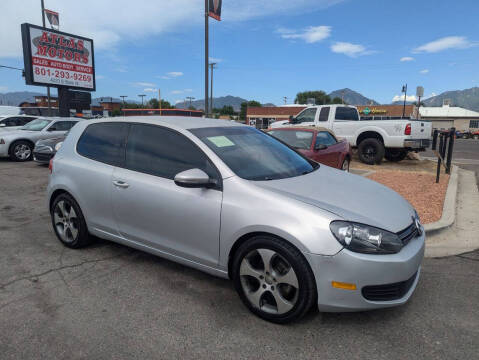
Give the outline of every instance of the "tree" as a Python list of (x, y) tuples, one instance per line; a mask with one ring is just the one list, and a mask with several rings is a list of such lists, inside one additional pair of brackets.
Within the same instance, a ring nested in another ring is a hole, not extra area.
[(241, 103), (240, 118), (240, 119), (245, 120), (246, 120), (246, 115), (247, 107), (262, 107), (261, 103), (257, 102), (259, 101), (252, 100), (250, 101)]
[(236, 113), (231, 105), (226, 105), (221, 109), (220, 108), (219, 113), (222, 115), (235, 115)]
[(188, 110), (196, 110), (196, 108), (192, 105), (191, 104), (188, 108)]
[[(343, 102), (343, 100), (339, 97), (334, 97), (331, 101), (330, 103), (333, 104), (342, 104)], [(346, 104), (345, 102), (344, 104)]]
[(147, 103), (147, 107), (155, 109), (158, 109), (159, 107), (159, 103), (158, 99), (154, 98), (150, 99)]
[(305, 92), (301, 92), (297, 93), (295, 100), (295, 103), (300, 104), (307, 104), (308, 100), (308, 99), (312, 98), (315, 99), (315, 104), (317, 105), (330, 104), (331, 102), (331, 98), (323, 91), (303, 91)]

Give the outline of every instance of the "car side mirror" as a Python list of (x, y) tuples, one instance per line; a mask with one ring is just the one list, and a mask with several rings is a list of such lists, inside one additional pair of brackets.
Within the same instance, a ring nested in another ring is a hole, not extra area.
[(217, 186), (217, 180), (211, 178), (203, 171), (197, 168), (193, 168), (195, 169), (191, 169), (178, 173), (174, 178), (175, 184), (182, 187), (193, 188), (211, 188)]
[(294, 124), (296, 123), (296, 118), (294, 116), (290, 115), (289, 119), (289, 123)]
[(315, 146), (315, 150), (323, 150), (328, 148), (328, 146), (323, 144), (316, 144)]

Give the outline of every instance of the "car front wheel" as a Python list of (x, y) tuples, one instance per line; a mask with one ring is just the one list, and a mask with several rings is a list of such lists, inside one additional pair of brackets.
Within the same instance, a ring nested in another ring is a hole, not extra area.
[(277, 323), (287, 323), (299, 319), (306, 314), (316, 300), (316, 288), (313, 274), (304, 256), (292, 245), (280, 239), (268, 236), (258, 236), (250, 239), (240, 246), (233, 260), (233, 280), (237, 291), (242, 301), (253, 313), (266, 320)]
[(25, 141), (15, 141), (10, 148), (10, 158), (15, 161), (22, 162), (32, 160), (33, 154), (33, 148), (32, 146), (29, 142)]

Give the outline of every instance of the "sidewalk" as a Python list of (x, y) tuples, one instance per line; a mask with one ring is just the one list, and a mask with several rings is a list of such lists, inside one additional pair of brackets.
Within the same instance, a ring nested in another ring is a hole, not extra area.
[(426, 239), (426, 257), (439, 257), (453, 255), (471, 251), (479, 248), (479, 195), (474, 172), (466, 170), (459, 169), (459, 179), (456, 206), (456, 218), (454, 224), (448, 228), (428, 235)]

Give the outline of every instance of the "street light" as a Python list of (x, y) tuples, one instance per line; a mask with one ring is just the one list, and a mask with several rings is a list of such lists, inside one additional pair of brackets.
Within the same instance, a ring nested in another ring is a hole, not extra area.
[(403, 114), (402, 117), (405, 118), (405, 109), (406, 105), (407, 89), (407, 84), (405, 84), (404, 86), (403, 84), (402, 91), (404, 94), (403, 110)]
[(142, 107), (143, 109), (144, 102), (143, 98), (147, 95), (141, 94), (137, 96), (141, 97), (142, 101)]
[[(195, 97), (188, 96), (187, 98), (186, 96), (186, 100), (189, 100), (190, 105), (190, 109), (192, 105), (192, 100), (196, 99), (195, 98)], [(186, 102), (185, 105), (186, 107)]]
[(210, 111), (212, 115), (213, 113), (213, 71), (216, 67), (216, 64), (218, 63), (210, 63), (209, 65), (211, 69), (211, 77), (210, 94)]

